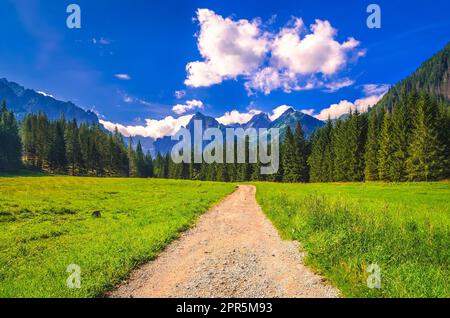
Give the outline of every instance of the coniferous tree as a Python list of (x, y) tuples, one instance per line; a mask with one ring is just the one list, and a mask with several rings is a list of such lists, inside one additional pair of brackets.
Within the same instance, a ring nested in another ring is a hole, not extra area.
[(324, 137), (325, 133), (325, 129), (320, 129), (314, 133), (311, 139), (311, 153), (308, 159), (308, 162), (310, 174), (310, 180), (313, 182), (321, 182), (325, 181), (323, 175), (324, 177), (324, 154), (326, 145), (325, 144), (325, 139)]
[(164, 160), (161, 154), (159, 153), (158, 153), (155, 158), (154, 162), (153, 163), (153, 173), (154, 177), (159, 178), (163, 178), (163, 162)]
[(364, 178), (364, 167), (365, 169), (364, 154), (365, 146), (367, 135), (367, 127), (366, 116), (361, 114), (357, 111), (355, 111), (349, 120), (347, 128), (348, 130), (348, 137), (347, 145), (349, 153), (348, 162), (348, 175), (346, 181), (362, 181)]
[(154, 177), (153, 172), (153, 160), (151, 155), (150, 152), (147, 152), (144, 159), (145, 163), (145, 177), (149, 178), (153, 178)]
[(284, 142), (281, 148), (282, 148), (281, 159), (284, 170), (283, 173), (283, 182), (294, 183), (299, 181), (300, 177), (300, 173), (297, 162), (296, 157), (297, 154), (295, 141), (291, 130), (289, 126), (286, 129)]
[(442, 179), (450, 179), (450, 106), (444, 103), (440, 105), (439, 117), (439, 121), (438, 126), (441, 129), (438, 129), (439, 138), (442, 142), (443, 151), (442, 152), (442, 165), (444, 169)]
[[(131, 136), (129, 139), (128, 145), (128, 149), (129, 171), (129, 177), (137, 177), (137, 170), (136, 157), (135, 153), (133, 149), (133, 140)], [(162, 176), (158, 176), (161, 178), (162, 178)]]
[(0, 170), (13, 170), (19, 168), (21, 163), (21, 144), (18, 127), (14, 114), (8, 110), (5, 101), (2, 101), (0, 108)]
[(367, 139), (365, 150), (365, 181), (377, 181), (379, 178), (378, 164), (379, 164), (378, 158), (379, 154), (379, 146), (380, 124), (379, 110), (375, 110), (370, 113), (368, 126)]
[[(351, 146), (355, 146), (349, 142), (351, 138), (351, 123), (353, 119), (353, 115), (351, 112), (347, 120), (339, 120), (337, 121), (333, 130), (334, 132), (333, 136), (334, 144), (333, 142), (334, 158), (334, 169), (333, 180), (339, 182), (346, 182), (352, 180), (351, 175), (352, 169), (354, 169), (349, 166), (351, 165), (352, 151)], [(324, 182), (329, 182), (325, 177)], [(326, 145), (328, 145), (330, 141), (326, 141)]]
[(303, 129), (300, 122), (297, 122), (294, 138), (295, 150), (295, 157), (296, 169), (298, 173), (298, 182), (308, 182), (309, 176), (308, 178), (307, 157), (307, 148), (305, 139)]
[(412, 133), (412, 141), (409, 150), (410, 155), (407, 162), (408, 179), (412, 181), (429, 181), (438, 179), (442, 176), (444, 171), (443, 162), (443, 157), (444, 147), (439, 139), (438, 128), (437, 126), (439, 113), (437, 102), (427, 94), (423, 94), (420, 98), (415, 118), (414, 119), (414, 125)]
[(383, 124), (381, 131), (380, 137), (379, 156), (379, 167), (378, 165), (379, 179), (382, 181), (392, 181), (392, 165), (394, 150), (392, 142), (392, 129), (391, 116), (389, 110), (384, 113)]
[(138, 140), (138, 143), (136, 149), (135, 157), (136, 163), (135, 161), (136, 167), (136, 177), (141, 178), (147, 177), (146, 176), (145, 158), (140, 140)]
[(66, 156), (70, 175), (75, 176), (79, 171), (82, 165), (81, 162), (82, 158), (80, 140), (78, 126), (75, 118), (73, 121), (69, 122), (66, 126), (64, 137), (65, 141)]
[(52, 126), (51, 133), (51, 143), (49, 151), (49, 157), (48, 155), (50, 165), (52, 170), (60, 173), (64, 173), (66, 169), (67, 162), (66, 161), (66, 152), (64, 136), (64, 132), (65, 120), (61, 119), (51, 124), (51, 128)]
[(256, 145), (257, 159), (257, 163), (253, 165), (252, 173), (251, 178), (252, 181), (263, 181), (265, 180), (265, 176), (261, 174), (261, 170), (262, 166), (260, 159), (259, 152), (259, 145)]

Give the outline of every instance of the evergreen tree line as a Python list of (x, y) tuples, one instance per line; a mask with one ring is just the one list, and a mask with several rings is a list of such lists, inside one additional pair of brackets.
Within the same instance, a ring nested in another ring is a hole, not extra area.
[(375, 108), (367, 114), (352, 112), (346, 120), (328, 121), (327, 125), (315, 133), (311, 139), (311, 154), (308, 159), (311, 181), (316, 182), (382, 181), (394, 182), (415, 181), (430, 181), (444, 179), (449, 177), (450, 117), (449, 107), (443, 103), (439, 103), (435, 98), (426, 93), (419, 94), (414, 91), (408, 93), (404, 89), (398, 102), (389, 109), (383, 109)]
[(249, 164), (249, 140), (246, 140), (246, 163), (198, 163), (173, 163), (170, 154), (158, 154), (153, 160), (149, 153), (144, 154), (139, 140), (135, 148), (131, 137), (127, 147), (120, 132), (107, 133), (97, 124), (77, 124), (76, 120), (67, 121), (63, 118), (57, 121), (49, 121), (44, 114), (29, 115), (24, 119), (19, 128), (12, 113), (8, 112), (3, 102), (0, 120), (0, 170), (17, 168), (22, 160), (26, 166), (49, 172), (82, 176), (147, 177), (178, 179), (235, 182), (254, 181), (295, 182), (334, 182), (387, 181), (391, 182), (439, 180), (450, 177), (450, 108), (429, 95), (404, 90), (399, 101), (389, 109), (375, 108), (365, 115), (354, 111), (344, 120), (328, 121), (326, 125), (314, 133), (310, 140), (305, 139), (301, 123), (297, 124), (294, 132), (287, 126), (280, 150), (280, 167), (277, 173), (270, 175), (261, 175), (261, 162)]
[(144, 154), (140, 142), (134, 147), (131, 139), (127, 148), (122, 135), (116, 130), (113, 134), (106, 132), (97, 124), (78, 124), (75, 119), (67, 121), (64, 117), (56, 121), (50, 121), (43, 113), (27, 115), (19, 126), (13, 113), (7, 110), (6, 104), (2, 101), (0, 115), (0, 171), (16, 170), (22, 168), (28, 168), (53, 173), (76, 176), (139, 177), (153, 177), (153, 163), (150, 154)]
[(117, 130), (113, 133), (106, 132), (97, 124), (78, 124), (75, 119), (68, 121), (63, 117), (56, 121), (49, 121), (45, 114), (32, 114), (25, 117), (21, 125), (22, 155), (23, 161), (26, 166), (48, 172), (75, 176), (122, 177), (152, 177), (151, 169), (152, 165), (150, 154), (144, 155), (140, 143), (133, 149), (131, 140), (127, 149), (123, 137)]
[(21, 144), (18, 132), (18, 125), (15, 118), (14, 113), (7, 111), (6, 104), (3, 100), (0, 107), (0, 171), (10, 170), (14, 170), (19, 168), (21, 164)]
[(308, 170), (307, 161), (308, 147), (301, 124), (298, 122), (294, 134), (288, 126), (286, 131), (284, 141), (280, 149), (279, 169), (277, 173), (270, 175), (265, 175), (261, 174), (262, 164), (257, 157), (257, 163), (250, 163), (250, 156), (249, 152), (250, 146), (248, 137), (245, 142), (245, 163), (237, 163), (237, 143), (235, 140), (235, 158), (234, 163), (185, 163), (176, 164), (172, 160), (170, 154), (163, 155), (158, 154), (153, 162), (154, 166), (154, 177), (159, 178), (181, 179), (192, 180), (213, 181), (234, 182), (257, 181), (288, 182), (308, 182)]

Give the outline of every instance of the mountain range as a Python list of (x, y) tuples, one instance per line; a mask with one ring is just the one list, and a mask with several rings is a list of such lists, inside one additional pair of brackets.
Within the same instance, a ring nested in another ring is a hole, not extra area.
[(66, 119), (75, 119), (80, 123), (98, 123), (98, 117), (94, 112), (85, 110), (77, 106), (73, 103), (60, 101), (46, 94), (31, 89), (27, 89), (16, 83), (3, 78), (4, 79), (0, 79), (0, 100), (5, 100), (8, 108), (14, 112), (20, 121), (26, 114), (33, 113), (45, 113), (50, 120), (55, 120), (64, 115)]
[[(60, 101), (49, 95), (26, 88), (16, 83), (4, 78), (0, 80), (0, 100), (5, 100), (9, 109), (13, 110), (19, 120), (23, 119), (26, 114), (44, 112), (50, 120), (58, 120), (62, 115), (67, 119), (75, 119), (80, 123), (98, 123), (99, 119), (95, 113), (91, 111), (85, 110), (71, 102)], [(193, 133), (194, 121), (198, 120), (202, 121), (203, 129), (212, 128), (218, 128), (225, 132), (225, 129), (229, 127), (246, 129), (251, 128), (259, 129), (260, 128), (280, 128), (282, 139), (288, 125), (294, 130), (297, 122), (301, 122), (306, 136), (310, 136), (316, 129), (321, 127), (325, 124), (318, 119), (295, 110), (291, 108), (274, 121), (271, 121), (268, 114), (264, 113), (256, 114), (248, 123), (226, 126), (221, 124), (213, 117), (208, 116), (201, 113), (196, 113), (186, 127)], [(151, 138), (139, 136), (134, 136), (134, 146), (140, 140), (144, 151), (149, 151), (154, 155), (158, 153), (165, 154), (171, 150), (176, 141), (172, 141), (170, 135), (156, 140)]]
[[(288, 126), (294, 131), (298, 122), (302, 124), (306, 137), (308, 137), (317, 129), (324, 126), (325, 123), (311, 116), (295, 110), (292, 108), (288, 108), (277, 120), (271, 121), (268, 114), (264, 113), (255, 114), (250, 121), (241, 125), (237, 124), (226, 126), (221, 124), (214, 118), (198, 112), (193, 116), (186, 128), (190, 131), (193, 137), (194, 121), (198, 120), (202, 122), (202, 129), (214, 128), (218, 128), (223, 131), (225, 136), (225, 128), (242, 128), (245, 130), (251, 128), (258, 129), (267, 128), (265, 129), (280, 128), (280, 138), (283, 140), (285, 132)], [(155, 140), (153, 150), (155, 154), (159, 153), (164, 154), (168, 153), (177, 142), (178, 141), (172, 141), (170, 136), (168, 136)]]
[[(19, 120), (29, 113), (43, 112), (52, 120), (59, 119), (62, 114), (68, 119), (76, 118), (79, 123), (99, 123), (96, 113), (82, 109), (71, 102), (59, 101), (51, 96), (31, 89), (27, 89), (18, 84), (4, 79), (0, 79), (0, 100), (5, 100), (9, 108), (15, 112)], [(416, 72), (392, 87), (379, 103), (375, 107), (391, 108), (394, 104), (400, 100), (402, 91), (420, 90), (425, 91), (437, 97), (440, 101), (450, 103), (450, 42), (446, 47), (419, 67)], [(214, 118), (197, 112), (186, 127), (192, 131), (194, 120), (201, 120), (204, 128), (218, 128), (224, 131), (227, 127), (248, 129), (249, 128), (280, 128), (282, 137), (287, 127), (295, 128), (297, 121), (301, 123), (307, 138), (325, 123), (313, 117), (290, 108), (278, 118), (272, 121), (267, 113), (260, 113), (253, 116), (250, 121), (241, 125), (237, 124), (226, 126), (221, 124)], [(140, 136), (134, 136), (135, 143), (139, 139), (145, 151), (149, 151), (154, 155), (158, 153), (166, 154), (175, 143), (169, 136), (155, 140)]]

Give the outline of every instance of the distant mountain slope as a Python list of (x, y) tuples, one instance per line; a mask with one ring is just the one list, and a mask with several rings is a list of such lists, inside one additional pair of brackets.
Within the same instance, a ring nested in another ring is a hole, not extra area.
[(265, 113), (261, 113), (252, 117), (252, 119), (247, 123), (243, 125), (243, 128), (246, 129), (253, 128), (257, 129), (270, 127), (271, 123), (269, 116)]
[(423, 90), (437, 97), (441, 101), (445, 101), (450, 102), (450, 43), (448, 43), (445, 48), (420, 66), (413, 74), (394, 86), (389, 91), (378, 104), (376, 107), (385, 108), (391, 108), (400, 98), (402, 90), (409, 92), (414, 89), (417, 90)]
[[(192, 138), (194, 138), (194, 121), (198, 120), (202, 122), (202, 129), (204, 130), (210, 128), (220, 128), (224, 133), (226, 127), (218, 122), (214, 117), (207, 116), (199, 112), (192, 117), (186, 128), (190, 131)], [(165, 136), (165, 137), (158, 139), (154, 143), (154, 154), (160, 153), (161, 154), (165, 154), (169, 153), (172, 149), (174, 145), (178, 143), (177, 141), (173, 141), (170, 136)]]
[[(241, 125), (237, 124), (229, 126), (221, 125), (215, 118), (199, 113), (195, 114), (187, 126), (193, 138), (194, 120), (201, 120), (203, 129), (212, 128), (218, 128), (222, 130), (225, 137), (225, 129), (229, 127), (232, 128), (241, 128), (245, 129), (252, 128), (257, 129), (264, 128), (268, 129), (273, 128), (279, 128), (280, 130), (281, 139), (283, 140), (285, 131), (288, 126), (294, 131), (298, 121), (301, 123), (305, 133), (305, 136), (308, 137), (317, 129), (325, 125), (325, 123), (313, 117), (290, 108), (282, 115), (279, 118), (272, 122), (267, 114), (263, 113), (257, 114), (248, 122)], [(156, 140), (154, 143), (154, 154), (160, 153), (163, 154), (167, 154), (178, 141), (172, 141), (170, 137), (167, 136)]]
[(280, 128), (282, 137), (284, 133), (288, 126), (294, 131), (298, 122), (300, 122), (304, 131), (305, 135), (307, 138), (312, 135), (313, 132), (319, 128), (324, 127), (325, 123), (311, 116), (295, 110), (292, 108), (290, 108), (277, 119), (271, 123), (270, 128)]
[(5, 100), (9, 109), (13, 110), (17, 115), (18, 119), (22, 119), (27, 114), (40, 112), (45, 113), (50, 120), (60, 119), (62, 113), (66, 119), (76, 118), (78, 122), (96, 123), (98, 122), (98, 118), (94, 112), (84, 110), (71, 102), (65, 102), (57, 100), (50, 96), (46, 96), (31, 89), (26, 89), (18, 84), (4, 79), (0, 79), (0, 100)]

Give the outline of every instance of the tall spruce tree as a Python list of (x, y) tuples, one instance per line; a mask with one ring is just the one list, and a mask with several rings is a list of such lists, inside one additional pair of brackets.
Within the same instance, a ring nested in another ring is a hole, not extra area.
[(376, 109), (370, 113), (368, 126), (367, 139), (365, 150), (365, 181), (377, 181), (379, 178), (378, 164), (379, 148), (379, 140), (378, 140), (380, 132), (379, 117), (379, 111)]
[(321, 128), (314, 133), (311, 139), (311, 153), (308, 159), (308, 163), (310, 172), (310, 180), (313, 182), (327, 182), (327, 166), (325, 153), (329, 147), (329, 135), (328, 133), (331, 128), (332, 131), (331, 121), (325, 128)]
[(385, 111), (383, 121), (383, 125), (381, 131), (380, 137), (379, 158), (379, 164), (378, 168), (379, 174), (379, 179), (382, 181), (392, 181), (392, 163), (393, 159), (394, 149), (392, 142), (392, 130), (391, 115), (389, 111)]
[(295, 150), (296, 155), (295, 156), (296, 169), (298, 174), (298, 178), (297, 181), (305, 183), (309, 179), (308, 175), (307, 160), (307, 149), (306, 142), (303, 129), (301, 123), (297, 121), (294, 138)]
[(138, 144), (137, 144), (135, 156), (136, 164), (136, 175), (138, 178), (142, 178), (146, 177), (146, 173), (145, 158), (140, 140), (138, 140)]
[[(334, 172), (333, 177), (334, 181), (341, 182), (352, 181), (351, 174), (352, 170), (353, 170), (351, 166), (352, 150), (351, 146), (355, 146), (349, 142), (351, 138), (351, 124), (353, 119), (353, 115), (351, 112), (347, 120), (339, 120), (337, 121), (333, 130), (334, 134), (333, 138), (334, 160)], [(327, 182), (330, 181), (326, 179), (323, 181)]]
[(412, 133), (412, 141), (409, 150), (410, 155), (407, 161), (408, 178), (412, 181), (426, 181), (437, 180), (442, 176), (444, 171), (443, 162), (443, 157), (444, 147), (439, 139), (438, 126), (437, 128), (439, 114), (438, 105), (435, 99), (426, 94), (422, 94), (419, 101), (415, 118), (414, 119), (414, 127)]
[(14, 114), (7, 109), (6, 102), (2, 101), (0, 108), (0, 170), (13, 170), (19, 168), (21, 164), (21, 152), (22, 148), (19, 134), (18, 126)]
[(132, 137), (129, 137), (128, 148), (127, 154), (128, 152), (129, 167), (128, 172), (129, 170), (129, 177), (137, 177), (137, 173), (136, 156), (133, 147), (133, 141)]
[(65, 134), (64, 133), (66, 156), (69, 169), (69, 174), (73, 176), (77, 175), (81, 167), (81, 162), (82, 158), (80, 140), (78, 126), (75, 118), (66, 125)]
[(348, 164), (349, 171), (348, 172), (348, 179), (345, 181), (362, 181), (364, 177), (365, 160), (364, 159), (365, 145), (367, 137), (367, 118), (365, 114), (361, 114), (357, 111), (355, 111), (349, 120), (348, 130), (348, 147), (349, 151)]
[(300, 177), (298, 168), (296, 154), (297, 156), (296, 150), (296, 146), (293, 134), (289, 126), (286, 129), (284, 142), (282, 146), (282, 156), (281, 158), (284, 169), (283, 174), (283, 182), (294, 183), (299, 181)]

